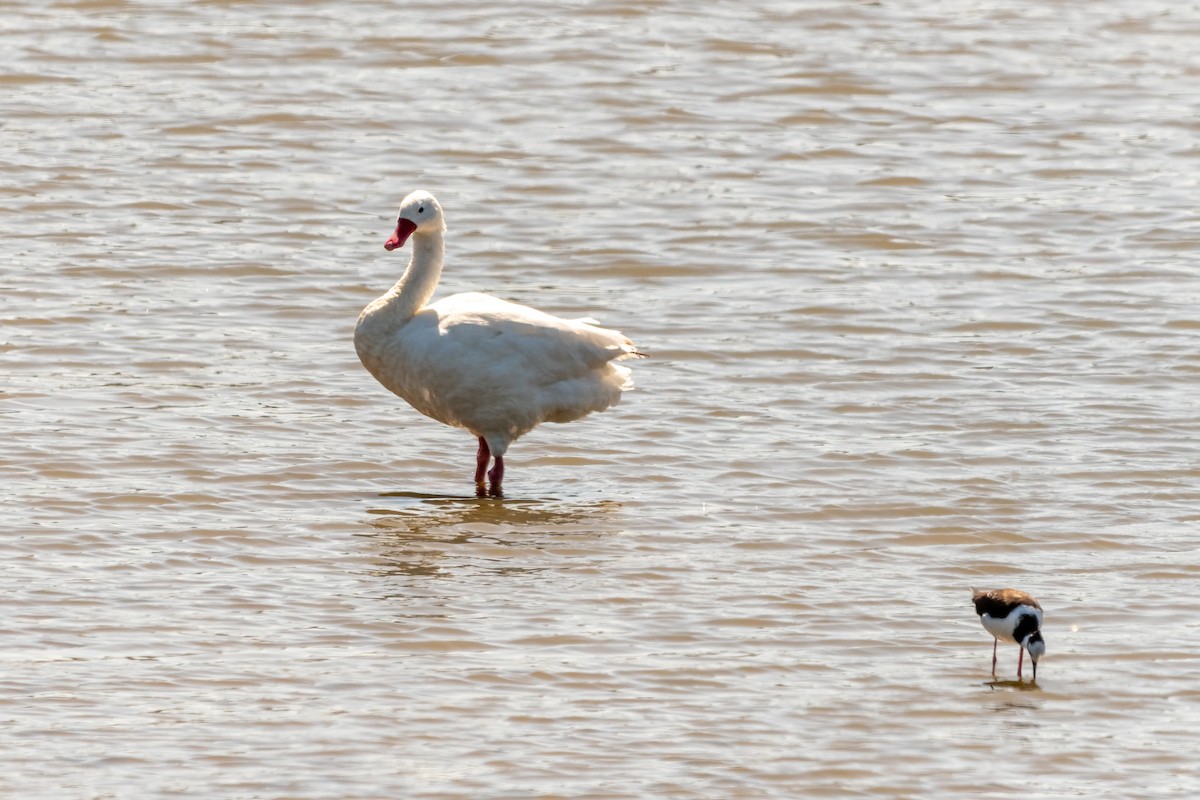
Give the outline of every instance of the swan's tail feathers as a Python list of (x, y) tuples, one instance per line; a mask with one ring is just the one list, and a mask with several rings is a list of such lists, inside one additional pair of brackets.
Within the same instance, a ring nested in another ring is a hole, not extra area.
[(611, 403), (615, 404), (619, 399), (619, 392), (624, 391), (630, 391), (634, 389), (634, 383), (631, 370), (626, 367), (612, 365), (613, 374), (616, 379), (615, 383), (618, 393)]

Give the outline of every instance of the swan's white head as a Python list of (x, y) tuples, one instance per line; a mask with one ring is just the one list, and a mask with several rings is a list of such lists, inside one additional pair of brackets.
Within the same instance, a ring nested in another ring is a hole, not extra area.
[(401, 203), (396, 228), (393, 234), (383, 246), (389, 251), (402, 247), (411, 234), (422, 232), (445, 232), (442, 208), (434, 196), (427, 191), (417, 190), (408, 195)]

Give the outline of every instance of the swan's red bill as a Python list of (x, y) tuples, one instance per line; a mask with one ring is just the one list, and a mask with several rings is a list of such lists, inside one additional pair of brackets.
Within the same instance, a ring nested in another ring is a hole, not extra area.
[(402, 247), (411, 234), (415, 231), (417, 227), (415, 223), (407, 219), (400, 218), (394, 233), (387, 241), (384, 246), (387, 251), (391, 251), (400, 247)]

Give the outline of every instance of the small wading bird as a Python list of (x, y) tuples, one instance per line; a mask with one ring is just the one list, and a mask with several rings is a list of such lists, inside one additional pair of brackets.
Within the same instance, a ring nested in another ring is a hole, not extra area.
[(567, 320), (481, 293), (456, 294), (427, 305), (437, 287), (443, 266), (445, 225), (442, 208), (430, 192), (416, 190), (402, 201), (394, 233), (383, 246), (389, 251), (402, 247), (411, 237), (413, 254), (401, 279), (386, 293), (366, 306), (358, 318), (353, 341), (362, 364), (382, 385), (431, 418), (468, 431), (478, 437), (475, 479), (478, 496), (501, 496), (505, 454), (511, 442), (543, 422), (569, 422), (617, 404), (623, 390), (632, 388), (630, 369), (613, 362), (642, 355), (625, 335), (581, 320)]
[(1024, 652), (1029, 652), (1033, 666), (1033, 681), (1036, 682), (1038, 660), (1045, 654), (1046, 645), (1041, 633), (1043, 614), (1040, 604), (1030, 595), (1022, 591), (1010, 588), (994, 590), (972, 590), (972, 599), (983, 626), (994, 638), (992, 674), (996, 673), (997, 655), (996, 651), (999, 641), (1018, 644), (1020, 649), (1017, 678), (1021, 679)]

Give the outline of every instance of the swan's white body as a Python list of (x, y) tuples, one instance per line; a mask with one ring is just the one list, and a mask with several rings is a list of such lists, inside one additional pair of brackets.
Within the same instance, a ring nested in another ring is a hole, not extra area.
[(444, 259), (444, 225), (440, 206), (429, 192), (414, 192), (403, 201), (395, 233), (385, 246), (389, 250), (402, 246), (411, 234), (414, 252), (405, 273), (392, 289), (362, 310), (355, 331), (355, 347), (364, 366), (382, 385), (431, 418), (467, 430), (480, 438), (480, 467), (475, 480), (481, 485), (486, 451), (496, 457), (492, 493), (499, 494), (504, 455), (510, 443), (543, 422), (569, 422), (618, 403), (623, 390), (632, 388), (630, 369), (612, 362), (639, 355), (630, 340), (620, 333), (584, 322), (567, 320), (481, 293), (456, 294), (426, 306), (437, 286)]

